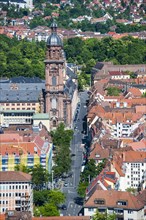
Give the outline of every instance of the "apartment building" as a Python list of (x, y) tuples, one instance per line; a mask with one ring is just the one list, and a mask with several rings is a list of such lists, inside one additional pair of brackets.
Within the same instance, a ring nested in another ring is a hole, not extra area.
[(111, 190), (96, 190), (89, 198), (85, 203), (83, 208), (84, 210), (84, 215), (87, 216), (93, 216), (97, 209), (100, 213), (104, 213), (107, 212), (107, 214), (111, 214), (115, 213), (116, 215), (116, 219), (119, 220), (143, 220), (144, 218), (144, 204), (135, 197), (135, 196), (128, 192), (117, 191)]
[(0, 146), (0, 170), (3, 171), (14, 171), (16, 165), (24, 165), (28, 167), (29, 168), (33, 168), (34, 166), (35, 165), (40, 164), (46, 169), (50, 172), (51, 172), (52, 166), (52, 156), (53, 144), (48, 141), (49, 140), (44, 140), (39, 136), (38, 135), (31, 138), (26, 141), (21, 137), (17, 134), (0, 134), (0, 141), (1, 139)]
[(113, 157), (113, 160), (111, 164), (111, 171), (116, 173), (116, 176), (118, 179), (116, 186), (117, 189), (120, 190), (124, 191), (128, 188), (140, 189), (142, 186), (145, 180), (146, 161), (146, 154), (145, 152), (131, 151), (126, 151), (122, 152), (116, 151)]
[(0, 203), (0, 213), (4, 213), (8, 210), (27, 211), (33, 212), (33, 193), (31, 181), (31, 175), (18, 171), (4, 171), (6, 172), (1, 171), (0, 174), (0, 198), (1, 196)]

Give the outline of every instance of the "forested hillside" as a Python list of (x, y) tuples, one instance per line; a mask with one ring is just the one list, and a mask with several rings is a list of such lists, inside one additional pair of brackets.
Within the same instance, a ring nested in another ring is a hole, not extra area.
[[(146, 63), (146, 41), (129, 37), (125, 37), (125, 38), (117, 40), (110, 38), (105, 38), (100, 40), (96, 39), (91, 39), (83, 40), (80, 38), (72, 38), (64, 41), (64, 48), (66, 56), (68, 62), (72, 62), (83, 66), (82, 73), (82, 78), (87, 74), (85, 73), (90, 73), (91, 68), (94, 66), (97, 61), (112, 61), (116, 64), (139, 64)], [(44, 64), (46, 46), (45, 42), (29, 42), (25, 40), (19, 41), (16, 39), (11, 39), (3, 35), (0, 35), (0, 76), (6, 77), (19, 76), (30, 76), (28, 77), (37, 76), (43, 79), (45, 75)]]

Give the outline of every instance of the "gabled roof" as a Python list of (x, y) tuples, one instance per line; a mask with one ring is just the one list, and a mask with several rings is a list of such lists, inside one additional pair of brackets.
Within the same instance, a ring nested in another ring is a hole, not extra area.
[(129, 88), (128, 91), (129, 92), (135, 97), (141, 97), (142, 94), (140, 90), (137, 88), (131, 87), (133, 88)]
[(109, 156), (109, 149), (104, 149), (97, 143), (95, 143), (92, 150), (91, 150), (90, 154), (89, 159), (100, 160), (105, 159), (103, 158), (108, 158)]
[[(144, 206), (144, 204), (140, 201), (135, 196), (128, 192), (117, 191), (111, 190), (96, 190), (86, 202), (84, 206), (84, 208), (89, 207), (93, 207), (97, 208), (101, 207), (116, 208), (130, 209), (135, 210), (141, 210)], [(104, 201), (104, 204), (96, 204), (94, 201), (99, 199)], [(117, 202), (119, 201), (125, 201), (126, 203), (126, 205), (121, 205)]]

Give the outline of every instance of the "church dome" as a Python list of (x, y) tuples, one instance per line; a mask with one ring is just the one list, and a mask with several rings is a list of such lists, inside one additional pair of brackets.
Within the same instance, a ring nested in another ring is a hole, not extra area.
[(63, 46), (63, 44), (61, 38), (56, 34), (58, 33), (53, 33), (48, 37), (47, 41), (47, 45), (50, 46)]
[(61, 39), (57, 34), (57, 25), (54, 21), (51, 25), (51, 29), (52, 33), (51, 34), (48, 38), (47, 41), (47, 45), (50, 46), (63, 46), (62, 40)]

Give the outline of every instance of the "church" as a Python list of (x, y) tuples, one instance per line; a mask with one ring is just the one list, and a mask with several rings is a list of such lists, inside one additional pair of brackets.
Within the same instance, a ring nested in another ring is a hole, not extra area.
[(76, 74), (76, 65), (72, 64), (68, 64), (66, 61), (65, 54), (63, 48), (63, 43), (61, 37), (57, 33), (57, 25), (54, 21), (51, 26), (51, 33), (47, 40), (47, 45), (46, 56), (44, 61), (45, 67), (45, 80), (42, 80), (36, 77), (31, 78), (21, 77), (14, 77), (10, 79), (0, 80), (0, 90), (3, 94), (0, 98), (0, 125), (3, 124), (9, 125), (13, 124), (39, 124), (40, 121), (46, 124), (49, 130), (55, 129), (59, 123), (63, 122), (67, 127), (72, 127), (72, 123), (78, 101), (77, 75)]
[(73, 70), (68, 66), (67, 65), (63, 48), (63, 43), (60, 37), (57, 33), (57, 25), (54, 21), (51, 26), (51, 35), (48, 37), (47, 42), (47, 49), (45, 63), (45, 103), (43, 103), (43, 98), (41, 101), (41, 112), (46, 111), (44, 112), (49, 113), (50, 119), (50, 126), (51, 128), (55, 128), (60, 122), (64, 122), (67, 127), (71, 125), (78, 100), (77, 83), (77, 77)]

